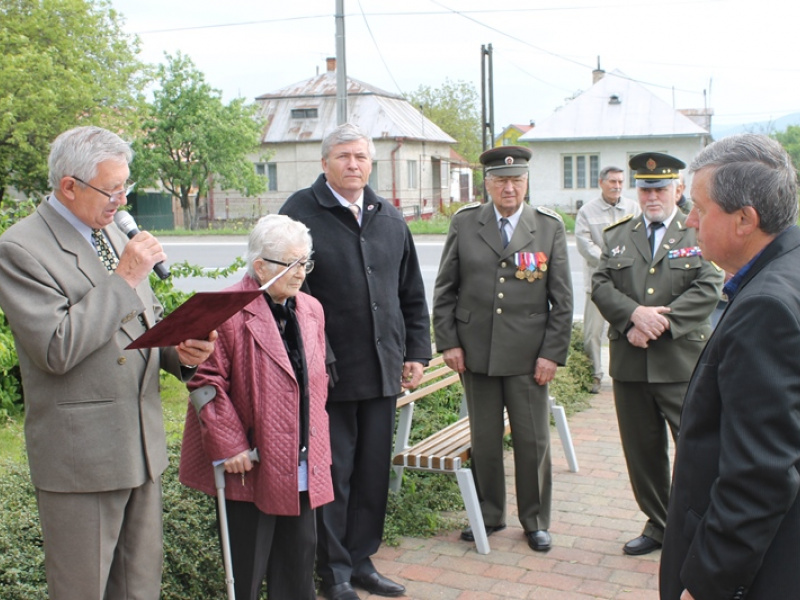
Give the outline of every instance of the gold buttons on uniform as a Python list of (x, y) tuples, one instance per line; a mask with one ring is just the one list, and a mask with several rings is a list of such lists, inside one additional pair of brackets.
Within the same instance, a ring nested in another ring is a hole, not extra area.
[(649, 270), (649, 274), (654, 274), (655, 272), (655, 268), (651, 267)]
[(496, 314), (500, 315), (501, 313), (502, 315), (502, 310), (503, 309), (500, 308), (496, 309)]
[(503, 269), (504, 268), (507, 266), (507, 263), (508, 262), (504, 261), (500, 263), (500, 265)]
[(654, 289), (652, 288), (648, 288), (647, 293), (650, 295), (654, 294)]
[(505, 282), (505, 278), (504, 277), (500, 277), (499, 281), (500, 283), (504, 283)]
[(503, 297), (504, 299), (504, 295), (502, 292), (498, 294), (498, 298), (502, 299)]
[(127, 360), (126, 357), (122, 356), (117, 359), (117, 363), (120, 365), (125, 365)]

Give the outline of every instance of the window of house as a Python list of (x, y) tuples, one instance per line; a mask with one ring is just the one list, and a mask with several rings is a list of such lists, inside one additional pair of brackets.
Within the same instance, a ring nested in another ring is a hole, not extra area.
[(269, 191), (277, 191), (277, 163), (255, 163), (255, 168), (257, 175), (266, 176), (268, 180), (267, 184)]
[(372, 161), (372, 169), (369, 178), (368, 183), (369, 187), (374, 190), (378, 190), (378, 165), (377, 161)]
[(416, 189), (418, 186), (418, 160), (407, 160), (408, 182), (408, 188), (412, 189)]
[(318, 108), (296, 108), (291, 110), (291, 118), (302, 119), (318, 118)]
[(562, 158), (562, 183), (564, 189), (594, 189), (598, 188), (599, 167), (599, 155), (593, 154), (582, 154), (578, 155), (564, 155)]

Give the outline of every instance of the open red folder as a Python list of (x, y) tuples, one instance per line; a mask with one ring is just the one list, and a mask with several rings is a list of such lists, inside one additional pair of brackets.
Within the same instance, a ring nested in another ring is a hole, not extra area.
[(264, 292), (260, 289), (236, 291), (198, 292), (126, 347), (126, 349), (132, 349), (174, 346), (188, 339), (206, 340), (212, 331)]
[(206, 340), (211, 332), (265, 291), (276, 281), (304, 259), (300, 258), (289, 265), (259, 288), (254, 290), (238, 291), (198, 292), (125, 348), (132, 349), (174, 346), (188, 339)]

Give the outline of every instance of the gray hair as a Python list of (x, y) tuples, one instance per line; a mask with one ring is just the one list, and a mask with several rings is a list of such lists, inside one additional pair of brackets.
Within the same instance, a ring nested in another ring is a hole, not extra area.
[(728, 214), (747, 206), (752, 206), (759, 215), (761, 230), (770, 235), (776, 235), (795, 223), (798, 218), (797, 173), (788, 154), (778, 142), (762, 134), (740, 134), (724, 138), (706, 147), (691, 163), (689, 172), (694, 173), (704, 169), (712, 169), (709, 192), (710, 197)]
[(376, 154), (376, 150), (372, 139), (360, 128), (350, 123), (346, 123), (337, 127), (325, 136), (322, 143), (321, 150), (321, 154), (322, 158), (327, 159), (332, 147), (342, 144), (363, 140), (367, 140), (370, 156), (374, 161)]
[(603, 168), (599, 173), (598, 180), (605, 181), (611, 173), (624, 173), (624, 170), (622, 168), (612, 165), (610, 165)]
[(110, 160), (130, 164), (133, 159), (133, 152), (130, 145), (113, 132), (94, 126), (81, 126), (62, 133), (52, 143), (48, 161), (49, 171), (49, 182), (53, 190), (58, 190), (62, 177), (76, 177), (86, 181), (92, 180), (97, 175), (97, 167), (100, 163)]
[[(256, 259), (263, 257), (271, 258), (275, 260), (282, 260), (285, 254), (293, 247), (302, 246), (306, 255), (310, 255), (312, 251), (312, 240), (309, 230), (304, 224), (284, 215), (271, 214), (261, 218), (250, 233), (246, 258), (248, 274), (256, 278), (255, 270), (253, 265)], [(284, 267), (270, 263), (269, 266), (275, 274)]]

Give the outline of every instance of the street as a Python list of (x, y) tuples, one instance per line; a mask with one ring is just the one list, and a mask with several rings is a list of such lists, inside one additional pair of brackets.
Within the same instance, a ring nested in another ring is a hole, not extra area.
[[(213, 236), (209, 237), (164, 237), (160, 240), (168, 256), (167, 265), (184, 261), (210, 269), (227, 267), (239, 256), (244, 256), (248, 239), (244, 236)], [(444, 241), (444, 235), (424, 235), (415, 237), (415, 244), (418, 252), (429, 308), (432, 304), (433, 290)], [(568, 234), (568, 247), (574, 294), (574, 316), (582, 320), (585, 297), (583, 291), (583, 263), (575, 245), (573, 236)], [(210, 279), (201, 277), (195, 278), (180, 278), (175, 280), (175, 287), (183, 291), (216, 291), (231, 285), (240, 279), (244, 273), (244, 269), (229, 278)]]

